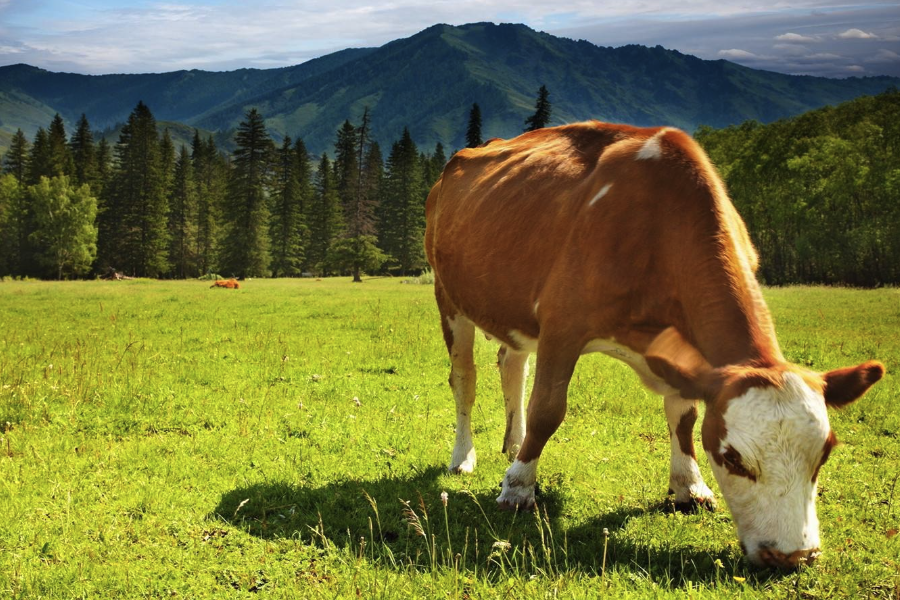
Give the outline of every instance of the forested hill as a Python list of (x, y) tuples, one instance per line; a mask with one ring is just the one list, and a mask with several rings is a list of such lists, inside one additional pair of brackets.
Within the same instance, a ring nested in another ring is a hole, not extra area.
[(702, 128), (695, 134), (725, 178), (733, 202), (744, 219), (761, 258), (760, 277), (769, 284), (804, 283), (838, 283), (863, 286), (896, 285), (900, 280), (900, 92), (894, 91), (814, 111), (766, 125), (752, 122), (719, 130)]
[(140, 99), (161, 119), (225, 133), (236, 128), (250, 107), (258, 107), (272, 136), (301, 137), (313, 153), (331, 149), (333, 134), (346, 118), (357, 122), (365, 106), (371, 108), (373, 137), (386, 145), (406, 126), (417, 143), (429, 148), (439, 141), (449, 148), (463, 147), (467, 113), (474, 101), (481, 105), (485, 137), (508, 137), (521, 132), (525, 117), (533, 111), (535, 92), (543, 84), (550, 90), (553, 113), (551, 125), (591, 118), (644, 125), (669, 124), (692, 130), (701, 124), (722, 127), (750, 120), (769, 122), (867, 94), (876, 94), (900, 82), (889, 77), (834, 79), (787, 75), (749, 69), (724, 60), (707, 61), (658, 47), (629, 46), (612, 48), (542, 34), (522, 25), (480, 23), (461, 26), (435, 25), (409, 38), (393, 41), (379, 48), (346, 50), (289, 68), (225, 72), (183, 71), (162, 74), (89, 76), (46, 72), (23, 64), (0, 68), (0, 145), (20, 126), (29, 138), (58, 111), (71, 128), (83, 112), (98, 130), (123, 122)]

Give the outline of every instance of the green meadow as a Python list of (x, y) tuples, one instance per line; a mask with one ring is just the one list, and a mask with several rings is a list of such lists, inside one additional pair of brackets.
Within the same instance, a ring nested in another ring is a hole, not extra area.
[(447, 382), (449, 367), (431, 287), (373, 278), (361, 284), (333, 280), (247, 280), (240, 290), (211, 289), (200, 281), (56, 282), (3, 282), (0, 290), (0, 598), (649, 598), (900, 598), (900, 389), (900, 289), (779, 288), (765, 290), (787, 358), (818, 371), (876, 359), (886, 363), (888, 374), (865, 398), (830, 418), (840, 443), (820, 475), (818, 507), (824, 554), (812, 567), (789, 573), (751, 568), (743, 561), (729, 514), (703, 456), (703, 475), (720, 500), (717, 512), (673, 514), (666, 505), (669, 445), (661, 399), (644, 390), (628, 367), (600, 355), (583, 356), (572, 381), (568, 417), (544, 451), (539, 474), (538, 512), (502, 513), (494, 504), (507, 463), (500, 451), (505, 424), (494, 343), (478, 337), (479, 394), (473, 419), (480, 463), (472, 476), (450, 476), (446, 471), (453, 442), (455, 409)]

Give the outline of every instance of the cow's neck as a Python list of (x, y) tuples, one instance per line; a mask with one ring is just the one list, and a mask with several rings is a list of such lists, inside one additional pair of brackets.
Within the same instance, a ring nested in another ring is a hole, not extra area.
[[(685, 329), (706, 359), (715, 367), (727, 365), (754, 363), (762, 367), (784, 362), (775, 334), (773, 322), (747, 256), (741, 256), (735, 246), (726, 249), (718, 260), (708, 263), (706, 269), (682, 288)], [(722, 279), (728, 282), (727, 286), (722, 285)]]

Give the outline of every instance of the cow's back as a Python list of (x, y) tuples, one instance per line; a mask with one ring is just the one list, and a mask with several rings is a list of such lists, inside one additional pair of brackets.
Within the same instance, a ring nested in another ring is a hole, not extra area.
[(691, 138), (678, 130), (664, 128), (646, 129), (592, 122), (535, 131), (510, 140), (495, 140), (479, 148), (462, 150), (452, 158), (428, 198), (426, 241), (427, 257), (450, 301), (481, 328), (511, 344), (510, 331), (536, 339), (546, 319), (576, 313), (583, 317), (581, 325), (593, 336), (622, 338), (622, 329), (644, 328), (648, 324), (685, 326), (681, 305), (704, 292), (708, 281), (737, 276), (739, 287), (754, 286), (755, 256), (743, 226), (707, 158)]

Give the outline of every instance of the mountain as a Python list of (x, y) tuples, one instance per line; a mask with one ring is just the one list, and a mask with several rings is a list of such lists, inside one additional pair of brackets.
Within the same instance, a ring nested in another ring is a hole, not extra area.
[(331, 151), (335, 132), (346, 118), (357, 122), (365, 106), (371, 108), (374, 137), (387, 146), (407, 126), (416, 142), (429, 149), (439, 140), (449, 149), (462, 147), (468, 112), (474, 101), (482, 107), (484, 137), (508, 137), (521, 133), (525, 119), (533, 110), (537, 90), (543, 83), (550, 91), (554, 124), (594, 118), (640, 125), (675, 125), (691, 131), (702, 124), (721, 127), (753, 119), (765, 123), (897, 86), (900, 79), (887, 77), (836, 79), (788, 75), (751, 69), (724, 60), (708, 61), (659, 47), (629, 46), (613, 48), (561, 38), (513, 24), (476, 23), (462, 26), (435, 25), (413, 36), (377, 48), (349, 49), (292, 67), (266, 70), (246, 69), (229, 72), (181, 71), (163, 74), (90, 76), (49, 72), (22, 64), (0, 68), (0, 130), (10, 133), (20, 126), (30, 136), (57, 111), (71, 124), (84, 111), (95, 128), (107, 128), (124, 121), (139, 100), (145, 101), (158, 119), (225, 133), (235, 129), (249, 107), (258, 107), (274, 137), (301, 136), (312, 152)]

